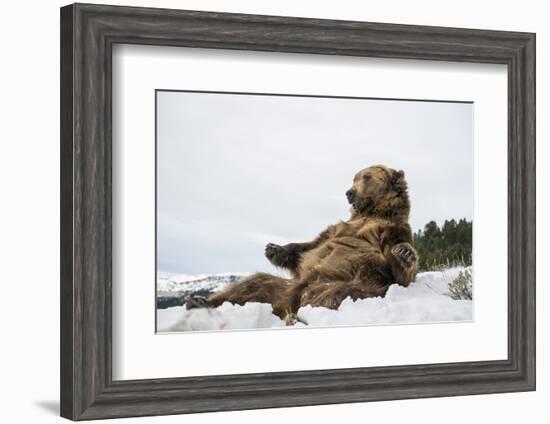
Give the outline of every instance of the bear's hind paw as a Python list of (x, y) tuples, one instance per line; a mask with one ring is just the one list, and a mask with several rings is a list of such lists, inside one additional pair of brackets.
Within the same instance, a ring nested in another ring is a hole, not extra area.
[(202, 296), (194, 295), (189, 295), (186, 300), (186, 308), (187, 310), (200, 308), (207, 308), (209, 307), (207, 298)]

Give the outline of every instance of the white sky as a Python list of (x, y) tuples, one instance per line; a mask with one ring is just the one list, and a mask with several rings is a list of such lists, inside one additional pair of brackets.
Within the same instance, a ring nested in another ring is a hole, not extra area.
[(276, 271), (262, 255), (267, 242), (283, 243), (310, 240), (330, 224), (349, 217), (349, 206), (344, 195), (357, 171), (370, 165), (381, 164), (405, 171), (411, 199), (411, 224), (415, 232), (432, 219), (440, 224), (446, 219), (473, 218), (473, 104), (458, 103), (293, 97), (175, 92), (157, 92), (157, 202), (158, 271), (190, 274), (233, 272)]

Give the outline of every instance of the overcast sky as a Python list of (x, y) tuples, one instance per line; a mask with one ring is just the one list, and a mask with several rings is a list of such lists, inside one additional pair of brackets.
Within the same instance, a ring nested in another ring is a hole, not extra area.
[(157, 192), (158, 270), (192, 275), (225, 272), (276, 271), (263, 256), (265, 244), (310, 240), (330, 224), (349, 217), (349, 208), (344, 193), (351, 185), (354, 174), (361, 169), (377, 163), (405, 171), (411, 199), (410, 222), (415, 232), (432, 219), (440, 224), (446, 219), (473, 218), (473, 104), (458, 103), (293, 97), (174, 92), (157, 92)]

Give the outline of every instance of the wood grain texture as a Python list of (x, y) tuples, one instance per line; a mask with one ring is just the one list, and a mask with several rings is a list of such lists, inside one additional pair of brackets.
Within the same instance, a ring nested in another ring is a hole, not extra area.
[(60, 251), (61, 303), (60, 320), (61, 324), (60, 341), (60, 391), (60, 409), (63, 416), (74, 416), (74, 404), (76, 400), (73, 394), (74, 384), (73, 366), (74, 362), (73, 313), (73, 267), (74, 263), (73, 252), (73, 187), (73, 106), (73, 36), (72, 6), (61, 9), (61, 26), (60, 37), (61, 41), (60, 62), (61, 78), (60, 85), (61, 89), (60, 98), (60, 132), (61, 136), (60, 155), (60, 185), (61, 189), (60, 202), (60, 226), (61, 230), (60, 239), (61, 253)]
[[(61, 9), (61, 415), (73, 420), (277, 407), (535, 390), (535, 34), (524, 33), (233, 14), (76, 4)], [(507, 64), (509, 73), (509, 130), (508, 134), (509, 170), (509, 255), (508, 259), (509, 313), (509, 359), (493, 361), (327, 370), (126, 381), (111, 381), (111, 295), (112, 279), (111, 150), (111, 58), (113, 43), (122, 43), (393, 58)]]

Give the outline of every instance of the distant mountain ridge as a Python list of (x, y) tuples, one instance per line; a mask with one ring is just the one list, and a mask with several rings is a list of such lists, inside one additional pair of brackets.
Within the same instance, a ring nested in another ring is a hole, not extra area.
[(208, 296), (213, 293), (221, 290), (229, 284), (238, 282), (243, 278), (251, 274), (249, 273), (237, 273), (223, 273), (207, 275), (200, 275), (194, 276), (178, 274), (173, 275), (161, 273), (157, 279), (157, 309), (164, 309), (170, 307), (184, 305), (187, 297), (191, 294), (203, 296)]

